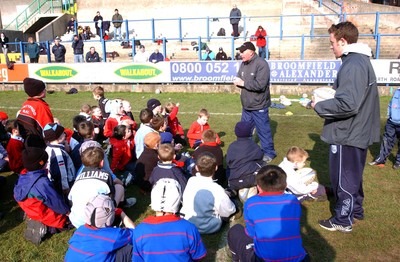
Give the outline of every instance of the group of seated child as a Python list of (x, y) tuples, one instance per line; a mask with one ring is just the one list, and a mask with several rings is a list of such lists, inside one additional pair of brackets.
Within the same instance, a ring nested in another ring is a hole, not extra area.
[[(284, 204), (274, 205), (275, 214), (268, 211), (271, 205), (259, 208), (267, 211), (255, 211), (251, 203), (259, 201), (279, 201), (289, 199), (288, 209), (295, 208), (295, 217), (300, 216), (299, 203), (305, 200), (326, 200), (325, 188), (314, 181), (315, 171), (303, 169), (308, 153), (299, 147), (291, 147), (279, 167), (266, 164), (263, 160), (263, 153), (252, 137), (254, 126), (249, 122), (238, 122), (234, 128), (237, 140), (229, 145), (226, 156), (226, 170), (223, 165), (224, 159), (219, 135), (209, 127), (208, 122), (210, 115), (206, 109), (201, 109), (197, 118), (187, 132), (187, 144), (184, 131), (177, 117), (179, 105), (169, 102), (163, 109), (158, 99), (148, 99), (147, 106), (139, 113), (140, 125), (134, 119), (129, 101), (122, 99), (106, 100), (103, 87), (96, 87), (93, 91), (93, 96), (98, 102), (98, 106), (82, 105), (80, 114), (73, 118), (74, 131), (63, 127), (57, 119), (44, 127), (43, 132), (46, 148), (32, 147), (32, 141), (24, 141), (20, 135), (18, 125), (15, 120), (1, 119), (11, 137), (6, 150), (0, 145), (1, 157), (19, 177), (14, 190), (15, 199), (28, 216), (25, 238), (38, 245), (47, 233), (56, 233), (73, 227), (78, 228), (71, 240), (65, 261), (75, 261), (83, 259), (88, 254), (96, 254), (101, 261), (108, 251), (118, 262), (129, 256), (138, 261), (162, 257), (166, 259), (174, 255), (162, 252), (170, 248), (176, 251), (175, 255), (194, 259), (204, 258), (206, 252), (199, 234), (210, 234), (219, 231), (222, 225), (240, 211), (236, 196), (245, 203), (244, 210), (246, 229), (233, 227), (228, 237), (228, 242), (235, 261), (246, 261), (251, 256), (266, 259), (281, 259), (279, 252), (263, 252), (263, 248), (278, 248), (279, 243), (264, 243), (273, 233), (260, 228), (263, 224), (251, 220), (283, 215), (278, 208), (286, 208)], [(136, 198), (125, 198), (125, 187), (134, 182), (144, 195), (151, 195), (152, 208), (157, 214), (147, 218), (135, 228), (133, 223), (119, 207), (127, 208), (136, 204)], [(284, 254), (297, 255), (300, 261), (307, 258), (300, 239), (287, 244), (296, 246)], [(239, 254), (245, 241), (254, 241), (255, 253)], [(299, 220), (288, 223), (288, 234), (299, 235)], [(168, 235), (167, 241), (152, 241), (153, 232)], [(192, 155), (181, 151), (188, 144), (194, 150)], [(104, 238), (110, 238), (114, 244), (104, 248)], [(168, 232), (185, 232), (182, 236), (170, 236)], [(191, 243), (183, 243), (182, 238), (190, 239)], [(245, 234), (247, 238), (238, 238), (238, 234)], [(118, 227), (123, 221), (124, 229)], [(265, 223), (267, 228), (274, 223)]]

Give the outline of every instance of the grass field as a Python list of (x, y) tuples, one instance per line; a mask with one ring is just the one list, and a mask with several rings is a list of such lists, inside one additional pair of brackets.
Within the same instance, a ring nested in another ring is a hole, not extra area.
[[(329, 232), (319, 227), (317, 223), (319, 219), (328, 219), (331, 215), (332, 202), (306, 202), (302, 208), (302, 228), (303, 244), (310, 254), (313, 261), (400, 261), (400, 229), (398, 204), (400, 199), (399, 186), (400, 177), (399, 172), (392, 169), (394, 157), (392, 154), (384, 168), (366, 166), (364, 174), (365, 207), (365, 220), (355, 223), (352, 234), (344, 234), (336, 232)], [(296, 145), (308, 150), (310, 157), (306, 164), (316, 170), (320, 184), (329, 185), (328, 162), (328, 145), (322, 142), (320, 138), (323, 122), (313, 111), (295, 103), (286, 109), (269, 109), (275, 145), (278, 156), (271, 164), (279, 164), (290, 146)], [(158, 95), (146, 93), (109, 93), (107, 98), (124, 98), (131, 102), (135, 119), (138, 120), (138, 111), (145, 107), (148, 98), (157, 97), (163, 104), (169, 100), (181, 103), (179, 119), (186, 130), (192, 122), (196, 120), (197, 111), (202, 108), (206, 108), (211, 112), (210, 127), (218, 132), (223, 142), (223, 151), (226, 152), (228, 146), (235, 138), (233, 130), (235, 124), (240, 118), (241, 106), (238, 94), (208, 94), (164, 93)], [(68, 246), (67, 243), (73, 232), (66, 232), (53, 236), (37, 247), (23, 239), (24, 224), (21, 210), (12, 198), (13, 185), (17, 178), (7, 173), (0, 174), (7, 176), (8, 184), (0, 192), (0, 211), (5, 212), (5, 216), (0, 222), (0, 261), (62, 261)], [(90, 93), (83, 92), (75, 95), (67, 95), (61, 92), (57, 92), (46, 97), (55, 117), (59, 118), (64, 126), (71, 128), (73, 116), (79, 113), (79, 108), (83, 103), (96, 104)], [(229, 261), (225, 246), (227, 225), (217, 234), (202, 236), (208, 251), (205, 261)], [(148, 197), (141, 195), (135, 186), (129, 186), (127, 196), (134, 196), (138, 198), (138, 204), (128, 209), (127, 214), (137, 223), (150, 214)], [(6, 111), (11, 119), (26, 98), (24, 92), (0, 92), (0, 111)], [(386, 119), (386, 108), (390, 97), (381, 97), (381, 126), (383, 130)], [(375, 144), (369, 149), (367, 161), (369, 161), (379, 152), (379, 144)], [(286, 111), (292, 111), (292, 116), (285, 116)]]

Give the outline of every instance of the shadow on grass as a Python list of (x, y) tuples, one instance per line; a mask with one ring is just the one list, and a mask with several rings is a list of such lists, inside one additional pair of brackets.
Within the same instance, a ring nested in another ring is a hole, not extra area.
[(6, 176), (6, 184), (2, 186), (0, 190), (1, 194), (0, 195), (0, 210), (4, 215), (3, 219), (0, 222), (0, 235), (16, 227), (23, 221), (23, 217), (24, 213), (18, 206), (16, 202), (13, 197), (13, 192), (14, 186), (18, 178), (17, 174), (1, 174)]
[(319, 134), (314, 133), (310, 133), (309, 138), (314, 141), (314, 145), (312, 150), (308, 151), (309, 156), (310, 166), (313, 169), (317, 172), (317, 177), (320, 184), (326, 185), (330, 185), (329, 172), (329, 145), (321, 140)]
[(312, 261), (324, 261), (326, 262), (335, 261), (336, 253), (333, 247), (329, 244), (327, 240), (320, 235), (318, 231), (316, 231), (313, 227), (308, 224), (308, 211), (306, 206), (302, 205), (302, 215), (301, 220), (303, 245), (309, 254)]

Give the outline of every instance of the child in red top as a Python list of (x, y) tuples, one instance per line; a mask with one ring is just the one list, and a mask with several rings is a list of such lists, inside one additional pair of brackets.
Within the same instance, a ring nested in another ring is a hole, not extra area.
[[(202, 135), (204, 131), (210, 129), (208, 122), (210, 115), (206, 109), (201, 109), (199, 112), (197, 121), (193, 122), (188, 131), (187, 136), (189, 140), (189, 144), (191, 148), (197, 148), (201, 143)], [(219, 137), (217, 134), (216, 144), (221, 144), (221, 142)]]
[(117, 171), (127, 171), (133, 174), (135, 166), (134, 148), (134, 141), (131, 128), (128, 126), (123, 125), (119, 125), (114, 128), (113, 136), (114, 140), (112, 154), (111, 169), (114, 173)]
[(115, 141), (115, 139), (113, 139), (113, 131), (116, 126), (122, 124), (127, 124), (132, 126), (136, 126), (136, 123), (132, 120), (126, 115), (124, 113), (122, 101), (119, 99), (114, 99), (109, 102), (110, 114), (105, 123), (104, 130), (104, 135), (107, 137), (112, 138), (110, 139), (110, 143), (112, 146)]
[(169, 130), (172, 134), (173, 135), (175, 144), (181, 144), (182, 146), (186, 146), (184, 131), (177, 117), (177, 116), (179, 109), (180, 104), (178, 103), (168, 102), (165, 106), (165, 116), (167, 117)]
[(16, 120), (9, 120), (6, 127), (7, 132), (11, 134), (11, 137), (7, 145), (6, 151), (7, 151), (9, 159), (9, 166), (11, 170), (15, 173), (20, 174), (24, 167), (23, 168), (22, 156), (22, 152), (24, 148), (24, 140), (20, 135), (17, 122)]
[(53, 116), (49, 106), (49, 105), (42, 99), (46, 97), (46, 87), (43, 81), (31, 78), (25, 78), (23, 82), (25, 93), (29, 96), (22, 106), (21, 110), (19, 112), (17, 119), (20, 129), (19, 129), (21, 136), (25, 138), (29, 135), (32, 135), (42, 142), (45, 148), (45, 144), (43, 138), (43, 129), (46, 124), (54, 122)]

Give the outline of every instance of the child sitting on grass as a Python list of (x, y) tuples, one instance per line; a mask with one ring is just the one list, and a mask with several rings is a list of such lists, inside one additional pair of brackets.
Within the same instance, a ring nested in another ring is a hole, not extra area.
[(235, 133), (237, 140), (231, 143), (228, 148), (226, 156), (228, 187), (234, 191), (239, 191), (239, 197), (243, 202), (253, 195), (257, 194), (256, 184), (256, 180), (255, 178), (258, 171), (265, 163), (263, 160), (263, 152), (257, 143), (256, 144), (252, 138), (252, 126), (251, 122), (241, 121), (235, 125)]
[(6, 128), (7, 132), (11, 134), (11, 136), (9, 142), (8, 142), (6, 150), (8, 154), (9, 162), (9, 166), (11, 170), (12, 171), (17, 174), (21, 173), (23, 169), (22, 156), (22, 152), (24, 148), (24, 140), (20, 135), (18, 125), (16, 120), (11, 120), (7, 122)]
[(114, 128), (113, 136), (115, 140), (113, 144), (112, 157), (111, 165), (111, 169), (115, 174), (117, 171), (125, 173), (123, 177), (131, 177), (130, 180), (132, 180), (135, 169), (135, 162), (134, 141), (131, 128), (131, 126), (119, 125)]
[(139, 116), (141, 123), (140, 127), (139, 128), (136, 133), (134, 140), (135, 142), (135, 146), (136, 158), (139, 159), (139, 158), (142, 153), (144, 149), (144, 139), (147, 134), (156, 131), (152, 128), (151, 124), (153, 117), (153, 113), (150, 109), (146, 108), (141, 110)]
[(245, 229), (241, 224), (237, 224), (229, 229), (227, 238), (233, 261), (309, 261), (308, 256), (302, 245), (302, 239), (300, 231), (301, 205), (294, 195), (284, 193), (286, 186), (286, 174), (279, 166), (269, 165), (261, 168), (256, 176), (257, 186), (259, 194), (248, 199), (244, 205), (244, 213)]
[(326, 192), (325, 187), (321, 185), (314, 181), (315, 177), (315, 172), (311, 169), (303, 175), (301, 172), (305, 165), (305, 163), (309, 155), (305, 150), (296, 146), (292, 146), (288, 151), (285, 158), (283, 160), (279, 165), (285, 172), (287, 176), (287, 190), (296, 196), (300, 202), (307, 200), (314, 200), (323, 201), (327, 200)]
[[(194, 122), (193, 122), (188, 131), (187, 136), (189, 140), (189, 144), (191, 148), (196, 148), (201, 144), (201, 140), (203, 132), (206, 130), (210, 129), (210, 124), (209, 126), (208, 122), (210, 115), (206, 109), (201, 109), (198, 114), (198, 119)], [(217, 141), (216, 139), (217, 144), (221, 144), (220, 138), (217, 135)]]
[(161, 137), (158, 132), (149, 132), (144, 138), (145, 147), (143, 152), (138, 159), (136, 164), (135, 171), (137, 182), (140, 188), (145, 192), (150, 192), (152, 187), (152, 186), (149, 180), (151, 176), (153, 169), (157, 166), (158, 160), (158, 154), (157, 150), (159, 146)]
[(155, 211), (155, 216), (149, 216), (142, 221), (134, 230), (133, 247), (133, 254), (132, 261), (136, 262), (143, 261), (195, 261), (200, 260), (206, 256), (206, 250), (198, 230), (193, 224), (183, 219), (176, 215), (178, 213), (181, 201), (182, 192), (178, 183), (173, 179), (163, 178), (156, 183), (151, 192), (151, 209)]
[(151, 175), (149, 181), (153, 186), (157, 183), (157, 181), (163, 178), (168, 178), (175, 179), (179, 183), (183, 192), (186, 189), (187, 179), (182, 169), (172, 162), (175, 158), (175, 151), (171, 144), (161, 144), (158, 149), (158, 155), (159, 161), (157, 165), (153, 170)]
[(47, 168), (49, 171), (49, 179), (53, 182), (56, 189), (59, 194), (64, 194), (66, 199), (73, 184), (75, 180), (76, 169), (71, 158), (67, 152), (67, 150), (70, 150), (68, 142), (66, 140), (66, 136), (64, 132), (64, 127), (57, 124), (52, 123), (48, 124), (44, 127), (44, 138), (47, 143), (46, 151), (49, 157), (47, 164)]
[(192, 177), (189, 179), (183, 195), (183, 206), (180, 212), (183, 214), (185, 219), (193, 223), (198, 229), (201, 234), (210, 234), (219, 231), (222, 225), (223, 219), (228, 219), (236, 210), (235, 204), (230, 199), (223, 188), (212, 180), (217, 167), (215, 156), (208, 152), (204, 152), (197, 158), (196, 165), (196, 176)]
[[(224, 158), (222, 149), (221, 149), (220, 145), (217, 144), (217, 135), (213, 130), (209, 129), (210, 130), (205, 130), (202, 135), (202, 138), (200, 146), (194, 151), (193, 156), (195, 162), (199, 156), (204, 152), (208, 152), (212, 153), (215, 157), (217, 162), (217, 170), (216, 170), (213, 178), (217, 183), (223, 187), (225, 186), (226, 178), (226, 174), (225, 170), (223, 166), (223, 162)], [(195, 170), (191, 173), (195, 174)]]
[(180, 104), (178, 103), (168, 102), (165, 106), (165, 117), (167, 118), (168, 122), (168, 126), (170, 131), (173, 136), (175, 144), (181, 144), (182, 146), (186, 146), (186, 142), (183, 128), (180, 123), (177, 117), (177, 116), (179, 109)]
[(92, 119), (91, 120), (91, 115), (92, 111), (91, 110), (91, 106), (88, 104), (83, 104), (81, 107), (79, 115), (81, 115), (85, 117), (87, 121), (91, 121)]
[[(102, 169), (104, 162), (104, 152), (102, 148), (98, 147), (87, 147), (82, 153), (82, 163), (84, 166), (82, 170), (77, 177), (68, 197), (72, 204), (70, 219), (74, 226), (77, 228), (85, 224), (85, 207), (89, 199), (99, 194), (103, 194), (108, 195), (113, 198), (117, 205), (124, 201), (124, 190), (122, 185), (118, 184), (114, 184), (112, 175), (106, 171)], [(125, 204), (127, 207), (135, 204), (137, 199), (131, 198), (130, 199), (126, 199)], [(116, 194), (116, 187), (120, 187), (119, 194)], [(82, 147), (86, 144), (84, 143)]]
[(92, 92), (93, 96), (94, 99), (98, 101), (98, 106), (100, 107), (102, 114), (103, 118), (106, 119), (108, 118), (110, 112), (109, 109), (109, 99), (105, 98), (104, 92), (104, 88), (100, 86), (97, 87), (96, 86)]
[(53, 184), (47, 177), (48, 171), (45, 167), (48, 159), (48, 155), (44, 149), (33, 147), (27, 147), (22, 153), (22, 158), (24, 169), (21, 173), (14, 188), (14, 197), (18, 204), (27, 215), (27, 228), (24, 234), (26, 239), (37, 245), (39, 245), (48, 231), (47, 226), (50, 233), (56, 233), (61, 230), (69, 227), (68, 215), (70, 211), (61, 194), (56, 191)]
[[(134, 225), (130, 218), (119, 208), (115, 208), (114, 202), (109, 196), (100, 194), (89, 199), (85, 207), (85, 225), (79, 227), (69, 241), (69, 248), (65, 257), (65, 261), (85, 261), (89, 260), (94, 261), (131, 261), (132, 257), (132, 243)], [(123, 222), (125, 228), (113, 227), (116, 217)]]

